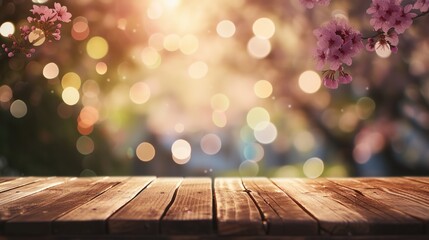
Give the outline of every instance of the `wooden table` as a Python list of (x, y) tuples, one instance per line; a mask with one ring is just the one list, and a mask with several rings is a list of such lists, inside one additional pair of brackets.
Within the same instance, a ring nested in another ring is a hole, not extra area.
[(2, 177), (0, 181), (0, 239), (5, 237), (24, 238), (72, 238), (77, 237), (81, 239), (110, 238), (139, 238), (143, 236), (162, 239), (215, 239), (220, 238), (229, 239), (234, 237), (257, 239), (324, 239), (328, 238), (339, 239), (352, 237), (356, 239), (384, 239), (389, 236), (394, 239), (429, 239), (429, 177), (313, 179), (262, 178), (179, 178), (133, 177), (100, 177), (82, 178), (60, 177), (32, 177), (12, 178)]

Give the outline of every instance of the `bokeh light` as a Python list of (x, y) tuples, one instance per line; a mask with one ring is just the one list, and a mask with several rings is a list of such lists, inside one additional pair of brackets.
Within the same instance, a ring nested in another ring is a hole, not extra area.
[(225, 111), (229, 108), (230, 102), (229, 98), (224, 94), (220, 93), (219, 93), (212, 96), (211, 99), (210, 103), (213, 110), (218, 111)]
[(270, 123), (270, 115), (266, 109), (261, 107), (253, 107), (247, 114), (247, 123), (252, 129), (256, 129), (257, 126), (262, 129)]
[(43, 69), (43, 76), (48, 79), (52, 79), (57, 77), (59, 74), (59, 69), (58, 65), (52, 62), (47, 64), (46, 64), (44, 68)]
[(319, 75), (315, 72), (310, 70), (306, 70), (308, 71), (303, 72), (299, 77), (298, 83), (301, 90), (306, 93), (311, 94), (316, 92), (320, 89), (321, 85), (321, 79)]
[(0, 86), (0, 102), (1, 102), (5, 103), (10, 101), (12, 99), (13, 95), (12, 89), (7, 85), (4, 85)]
[(177, 139), (172, 145), (171, 150), (173, 159), (175, 163), (180, 164), (185, 164), (190, 160), (191, 156), (191, 146), (188, 141), (181, 139)]
[(17, 118), (21, 118), (25, 116), (27, 113), (27, 106), (25, 102), (19, 99), (16, 100), (11, 103), (10, 108), (10, 113), (11, 113), (13, 117)]
[(322, 174), (324, 170), (324, 163), (320, 158), (314, 157), (305, 161), (303, 168), (304, 175), (309, 178), (317, 178), (322, 175)]
[(161, 62), (161, 56), (156, 50), (156, 49), (149, 47), (142, 49), (141, 57), (144, 64), (149, 68), (155, 68), (159, 66)]
[(104, 62), (98, 62), (96, 65), (96, 72), (101, 75), (107, 74), (106, 73), (108, 69), (108, 67), (106, 63)]
[(79, 92), (76, 88), (72, 87), (68, 87), (64, 89), (62, 93), (62, 98), (65, 104), (66, 103), (68, 105), (73, 105), (77, 104), (80, 98), (80, 96)]
[(63, 88), (64, 89), (68, 87), (72, 87), (76, 89), (79, 89), (81, 85), (81, 79), (79, 75), (77, 73), (73, 72), (69, 72), (65, 74), (64, 74), (61, 80), (61, 84)]
[(250, 177), (257, 176), (257, 175), (259, 171), (259, 167), (258, 163), (252, 160), (246, 160), (242, 162), (239, 167), (239, 172), (240, 176), (246, 177)]
[(92, 153), (94, 151), (95, 147), (94, 141), (89, 137), (87, 136), (80, 136), (76, 142), (76, 148), (80, 154), (84, 155), (88, 155)]
[(258, 80), (254, 85), (254, 91), (256, 96), (260, 98), (267, 98), (271, 95), (273, 91), (273, 87), (271, 83), (269, 81), (265, 80)]
[(199, 42), (198, 38), (194, 35), (188, 34), (181, 38), (179, 47), (181, 52), (184, 54), (189, 55), (193, 54), (197, 51), (199, 46)]
[(34, 46), (38, 46), (42, 45), (45, 41), (46, 37), (44, 31), (38, 28), (34, 28), (36, 29), (32, 30), (28, 36), (28, 41)]
[(235, 34), (236, 30), (235, 24), (232, 21), (228, 20), (221, 20), (217, 25), (216, 30), (218, 34), (218, 35), (224, 38), (229, 38), (233, 36)]
[(271, 50), (271, 44), (269, 40), (257, 37), (252, 37), (249, 41), (247, 45), (247, 48), (249, 55), (257, 59), (261, 59), (264, 58), (270, 54)]
[(200, 142), (200, 145), (203, 152), (209, 155), (213, 155), (217, 153), (221, 150), (222, 144), (221, 139), (215, 134), (211, 133), (203, 136)]
[(153, 145), (151, 143), (147, 142), (143, 142), (139, 144), (136, 149), (136, 155), (140, 161), (147, 162), (152, 160), (155, 156), (155, 149)]
[(12, 34), (13, 35), (15, 31), (15, 27), (13, 23), (9, 22), (5, 22), (0, 25), (0, 35), (4, 36), (2, 37), (7, 37)]
[(106, 56), (108, 52), (109, 48), (108, 42), (102, 37), (98, 36), (94, 36), (87, 42), (86, 49), (87, 53), (91, 58), (96, 59), (100, 59)]
[(392, 52), (389, 46), (383, 45), (381, 45), (378, 41), (375, 45), (375, 51), (378, 56), (382, 58), (388, 58), (390, 56)]
[(256, 36), (263, 39), (268, 39), (272, 37), (274, 35), (275, 31), (275, 25), (273, 21), (271, 19), (267, 18), (258, 18), (253, 24), (252, 28), (253, 32), (255, 35)]
[(277, 137), (278, 132), (276, 127), (273, 123), (269, 122), (268, 123), (264, 122), (261, 122), (257, 124), (254, 130), (254, 135), (256, 140), (261, 143), (264, 144), (269, 144), (273, 142)]
[(147, 102), (149, 100), (151, 93), (149, 86), (144, 82), (140, 81), (132, 85), (129, 92), (129, 96), (132, 102), (136, 104), (143, 104)]
[(208, 71), (208, 66), (205, 62), (201, 61), (196, 61), (189, 66), (188, 71), (189, 76), (194, 79), (199, 79), (203, 78), (207, 75)]

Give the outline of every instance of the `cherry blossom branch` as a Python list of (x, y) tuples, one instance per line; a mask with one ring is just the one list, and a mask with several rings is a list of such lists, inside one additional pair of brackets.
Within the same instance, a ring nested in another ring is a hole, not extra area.
[(7, 53), (8, 57), (12, 57), (20, 53), (25, 54), (29, 59), (35, 51), (34, 47), (40, 45), (40, 41), (44, 39), (48, 40), (48, 42), (52, 42), (52, 40), (60, 40), (62, 23), (67, 23), (71, 21), (72, 14), (67, 11), (67, 7), (58, 3), (54, 3), (54, 8), (49, 8), (43, 5), (42, 6), (34, 5), (30, 11), (33, 15), (26, 18), (30, 25), (25, 25), (21, 27), (19, 36), (9, 35), (11, 42), (10, 44), (2, 44), (3, 50)]
[[(396, 54), (399, 42), (399, 35), (404, 33), (412, 24), (414, 20), (428, 14), (429, 6), (429, 0), (416, 0), (413, 4), (401, 5), (402, 0), (372, 0), (370, 7), (365, 12), (371, 16), (370, 25), (374, 28), (375, 34), (368, 37), (363, 37), (359, 31), (350, 26), (346, 20), (342, 19), (334, 19), (315, 30), (314, 33), (317, 39), (317, 45), (315, 51), (316, 66), (319, 70), (323, 70), (327, 66), (327, 70), (322, 71), (324, 85), (328, 88), (334, 89), (338, 88), (339, 84), (347, 84), (352, 81), (352, 77), (344, 71), (344, 65), (351, 66), (353, 57), (359, 53), (363, 48), (363, 40), (367, 40), (366, 50), (373, 51), (377, 48), (387, 48)], [(308, 8), (312, 8), (317, 5), (328, 5), (331, 0), (300, 0), (301, 3)]]

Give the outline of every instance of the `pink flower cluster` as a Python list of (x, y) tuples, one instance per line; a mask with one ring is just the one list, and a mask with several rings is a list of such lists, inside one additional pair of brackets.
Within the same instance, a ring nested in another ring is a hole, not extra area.
[(324, 71), (323, 78), (324, 85), (329, 88), (337, 88), (339, 84), (346, 84), (351, 82), (352, 78), (348, 73), (344, 72), (343, 64), (350, 66), (352, 63), (352, 59), (363, 47), (362, 38), (360, 32), (351, 28), (346, 20), (342, 19), (335, 19), (315, 30), (314, 33), (317, 37), (316, 60), (316, 65), (319, 70), (323, 69), (325, 65), (328, 65), (329, 70)]
[[(402, 0), (373, 0), (366, 12), (371, 16), (370, 23), (376, 33), (371, 37), (363, 38), (360, 32), (351, 28), (345, 20), (334, 20), (322, 26), (314, 31), (317, 39), (317, 46), (315, 55), (316, 61), (316, 67), (321, 71), (327, 64), (328, 70), (323, 70), (323, 77), (324, 85), (329, 88), (337, 88), (339, 84), (346, 84), (351, 82), (352, 78), (348, 73), (344, 72), (344, 64), (350, 66), (352, 63), (352, 58), (363, 48), (362, 39), (367, 39), (366, 50), (373, 51), (378, 47), (390, 49), (393, 53), (398, 51), (399, 35), (405, 32), (412, 24), (415, 18), (428, 14), (429, 6), (429, 0), (417, 0), (412, 4), (401, 5)], [(316, 5), (327, 5), (331, 1), (313, 0), (300, 0), (301, 4), (308, 8), (312, 8)]]
[(316, 5), (320, 5), (325, 6), (329, 5), (330, 1), (331, 0), (300, 0), (300, 3), (307, 8), (311, 9), (312, 8)]
[[(72, 14), (67, 11), (67, 7), (63, 6), (59, 3), (54, 3), (54, 8), (50, 8), (46, 6), (33, 5), (33, 9), (29, 11), (34, 15), (27, 18), (30, 26), (26, 25), (20, 27), (20, 32), (19, 36), (10, 35), (9, 38), (12, 42), (10, 46), (2, 43), (2, 47), (9, 57), (12, 57), (19, 53), (23, 53), (27, 57), (31, 57), (35, 50), (33, 43), (40, 41), (43, 38), (50, 42), (53, 40), (60, 40), (61, 36), (61, 32), (62, 22), (66, 23), (71, 21)], [(39, 38), (30, 40), (29, 37), (32, 32), (38, 32)]]
[[(402, 0), (373, 0), (371, 6), (367, 9), (367, 13), (371, 15), (370, 25), (371, 25), (377, 33), (374, 37), (368, 39), (366, 46), (367, 51), (374, 51), (376, 47), (389, 48), (392, 52), (396, 53), (399, 42), (399, 38), (398, 35), (403, 33), (412, 25), (413, 21), (418, 15), (416, 12), (412, 12), (413, 9), (419, 10), (421, 14), (428, 11), (429, 7), (429, 0), (417, 0), (414, 4), (406, 4), (405, 6), (401, 6)], [(379, 46), (376, 46), (377, 42)]]

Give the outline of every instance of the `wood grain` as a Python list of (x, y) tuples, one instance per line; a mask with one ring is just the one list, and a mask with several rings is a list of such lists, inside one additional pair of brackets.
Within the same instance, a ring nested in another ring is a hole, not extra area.
[(215, 190), (216, 210), (217, 226), (218, 234), (223, 235), (262, 235), (266, 234), (259, 209), (255, 204), (248, 193), (243, 186), (240, 178), (215, 178)]
[(213, 214), (212, 210), (213, 206), (212, 201), (212, 183), (210, 178), (185, 178), (178, 189), (176, 196), (173, 203), (163, 218), (161, 224), (161, 232), (167, 234), (213, 234)]
[(115, 186), (88, 202), (67, 213), (54, 221), (53, 229), (54, 233), (63, 234), (100, 234), (107, 233), (107, 226), (106, 222), (109, 217), (121, 207), (132, 199), (144, 188), (152, 181), (156, 178), (152, 177), (132, 177), (124, 180)]
[(337, 235), (375, 235), (386, 234), (409, 233), (418, 233), (423, 231), (421, 223), (408, 215), (404, 214), (376, 201), (369, 199), (355, 191), (333, 184), (327, 180), (319, 179), (315, 180), (307, 179), (286, 179), (276, 180), (273, 181), (289, 195), (295, 199), (314, 216), (318, 219), (321, 228), (330, 234)]
[(5, 233), (16, 235), (24, 235), (29, 234), (33, 235), (48, 234), (52, 233), (52, 221), (58, 218), (73, 209), (89, 201), (118, 183), (120, 181), (124, 178), (100, 178), (99, 180), (94, 182), (83, 189), (79, 188), (75, 189), (76, 188), (69, 189), (70, 192), (62, 196), (55, 201), (48, 204), (42, 203), (40, 207), (38, 207), (16, 217), (5, 223)]
[(246, 189), (249, 190), (250, 194), (255, 200), (259, 208), (261, 209), (268, 226), (268, 234), (273, 235), (318, 235), (318, 225), (317, 221), (292, 200), (289, 196), (282, 191), (267, 178), (243, 178), (243, 183)]
[(33, 194), (51, 187), (64, 183), (64, 182), (69, 180), (69, 178), (59, 178), (53, 177), (51, 178), (43, 179), (39, 179), (38, 178), (36, 182), (32, 182), (29, 184), (21, 185), (20, 187), (9, 189), (11, 190), (0, 193), (0, 205), (2, 205)]
[(34, 177), (24, 177), (26, 178), (20, 177), (22, 178), (17, 178), (11, 181), (7, 181), (0, 183), (0, 193), (22, 186), (36, 182), (46, 178)]
[(176, 190), (182, 181), (182, 178), (156, 178), (151, 184), (111, 217), (108, 219), (108, 232), (115, 234), (123, 233), (132, 234), (158, 234), (160, 231), (159, 223), (165, 211), (172, 201)]

